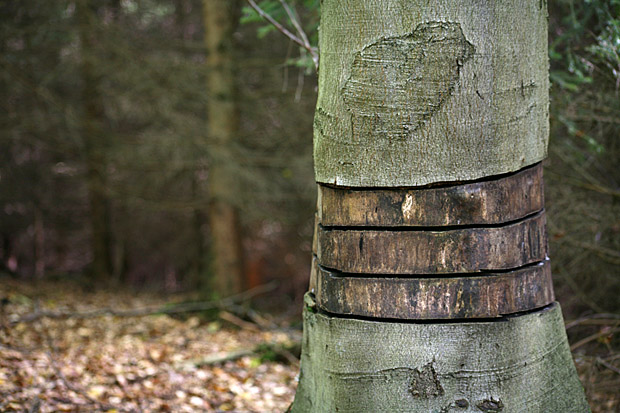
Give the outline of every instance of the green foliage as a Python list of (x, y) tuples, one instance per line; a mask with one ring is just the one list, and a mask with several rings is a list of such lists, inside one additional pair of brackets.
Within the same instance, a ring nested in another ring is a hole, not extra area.
[[(320, 4), (319, 0), (288, 0), (287, 3), (295, 15), (301, 20), (300, 24), (312, 47), (316, 48), (318, 45), (318, 29), (320, 9)], [(291, 32), (297, 34), (294, 24), (280, 0), (263, 0), (256, 3), (262, 10), (285, 27)], [(245, 6), (242, 10), (242, 16), (240, 20), (241, 24), (253, 24), (257, 25), (256, 32), (258, 38), (261, 39), (273, 32), (277, 31), (276, 27), (266, 21), (250, 6)], [(305, 69), (308, 75), (314, 71), (315, 67), (312, 58), (301, 47), (299, 57), (287, 59), (286, 64)]]
[[(550, 78), (553, 87), (567, 92), (565, 99), (572, 93), (580, 93), (586, 88), (592, 89), (594, 78), (615, 83), (616, 93), (620, 85), (620, 19), (620, 0), (588, 0), (584, 2), (569, 0), (557, 0), (552, 6), (569, 10), (568, 14), (554, 16), (555, 24), (550, 25), (552, 29), (549, 53), (551, 63)], [(594, 137), (581, 128), (573, 121), (566, 116), (556, 113), (556, 119), (562, 123), (574, 140), (581, 141), (580, 145), (593, 154), (602, 154), (606, 148)], [(555, 90), (555, 98), (563, 92)]]
[[(620, 20), (617, 18), (610, 18), (607, 23), (607, 25), (596, 38), (596, 43), (590, 46), (585, 49), (589, 52), (603, 64), (609, 68), (616, 79), (617, 85), (620, 81)], [(616, 11), (620, 14), (620, 10)]]
[(556, 22), (552, 25), (551, 42), (549, 48), (549, 53), (552, 66), (550, 76), (553, 83), (562, 88), (575, 92), (583, 85), (591, 84), (594, 70), (598, 70), (605, 75), (615, 77), (616, 81), (620, 81), (620, 23), (618, 19), (620, 15), (620, 0), (589, 0), (585, 1), (563, 0), (555, 0), (553, 7), (571, 10), (568, 14), (555, 16)]
[(616, 294), (612, 293), (620, 288), (620, 243), (618, 218), (620, 211), (618, 200), (620, 176), (617, 161), (620, 157), (618, 142), (620, 134), (620, 0), (590, 0), (586, 1), (556, 0), (549, 3), (550, 10), (551, 122), (550, 161), (546, 171), (548, 224), (557, 293), (565, 306), (574, 314), (584, 311), (607, 312), (620, 310)]

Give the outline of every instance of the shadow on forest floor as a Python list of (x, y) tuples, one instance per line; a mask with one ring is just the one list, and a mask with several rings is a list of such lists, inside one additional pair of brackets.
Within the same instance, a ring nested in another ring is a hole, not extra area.
[[(231, 306), (232, 312), (221, 308), (214, 312), (211, 321), (189, 314), (172, 315), (164, 314), (135, 315), (141, 313), (156, 313), (148, 308), (169, 308), (166, 300), (154, 294), (134, 294), (122, 291), (86, 291), (70, 283), (41, 283), (37, 286), (4, 277), (0, 287), (0, 411), (50, 412), (54, 411), (161, 412), (225, 411), (248, 412), (283, 412), (292, 401), (297, 384), (300, 331), (279, 325), (255, 313), (251, 318), (233, 310), (247, 307)], [(577, 368), (594, 413), (620, 411), (620, 353), (619, 349), (620, 316), (600, 314), (566, 322)], [(63, 316), (57, 318), (41, 317), (45, 314)], [(176, 303), (188, 297), (174, 297)], [(109, 314), (101, 315), (100, 309), (107, 309)]]

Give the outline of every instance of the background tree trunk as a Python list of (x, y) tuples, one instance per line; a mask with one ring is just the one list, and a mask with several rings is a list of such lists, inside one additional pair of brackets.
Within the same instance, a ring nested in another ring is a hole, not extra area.
[(213, 273), (212, 286), (215, 293), (221, 296), (225, 296), (241, 291), (243, 284), (243, 260), (238, 211), (233, 204), (235, 197), (233, 158), (231, 154), (231, 146), (238, 132), (238, 109), (236, 99), (236, 86), (233, 47), (233, 36), (239, 16), (239, 1), (221, 0), (204, 0), (208, 75), (208, 137), (213, 147), (209, 167), (209, 189), (210, 203), (209, 220), (211, 236), (211, 256)]
[(570, 355), (559, 303), (555, 304), (548, 265), (540, 161), (546, 157), (548, 130), (547, 22), (546, 3), (538, 0), (453, 2), (448, 0), (390, 2), (378, 0), (343, 1), (324, 0), (321, 11), (319, 90), (314, 129), (315, 174), (319, 185), (318, 218), (313, 269), (304, 312), (304, 334), (300, 383), (292, 410), (296, 412), (352, 411), (471, 412), (581, 412), (589, 410)]
[(100, 280), (106, 280), (112, 273), (112, 261), (111, 242), (112, 244), (110, 202), (107, 192), (107, 170), (106, 150), (108, 143), (103, 128), (104, 110), (99, 90), (100, 84), (100, 77), (96, 59), (97, 41), (97, 32), (96, 27), (97, 11), (95, 5), (89, 0), (81, 0), (76, 3), (80, 38), (82, 63), (81, 64), (83, 109), (81, 130), (86, 167), (86, 176), (90, 210), (92, 249), (93, 258), (91, 270), (95, 279)]

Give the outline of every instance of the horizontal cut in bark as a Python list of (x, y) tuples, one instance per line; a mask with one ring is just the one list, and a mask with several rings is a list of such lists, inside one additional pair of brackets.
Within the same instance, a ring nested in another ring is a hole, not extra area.
[(314, 227), (313, 237), (312, 242), (312, 252), (315, 256), (317, 254), (318, 246), (318, 239), (317, 241), (318, 233), (318, 228), (320, 223), (318, 214), (315, 214)]
[(316, 292), (318, 274), (319, 266), (316, 255), (314, 253), (312, 256), (312, 262), (310, 275), (308, 291), (314, 293)]
[(313, 271), (317, 283), (316, 300), (318, 307), (330, 313), (378, 318), (403, 319), (441, 319), (492, 318), (543, 307), (553, 302), (554, 298), (550, 267), (548, 261), (506, 273), (487, 274), (480, 276), (463, 276), (440, 278), (377, 278), (355, 277), (332, 273), (317, 266)]
[(347, 273), (378, 274), (427, 274), (470, 273), (488, 270), (502, 270), (518, 268), (536, 262), (546, 260), (546, 248), (545, 217), (544, 211), (518, 222), (500, 227), (467, 228), (438, 231), (408, 230), (397, 231), (349, 229), (330, 229), (318, 226), (318, 261), (322, 266)]
[(492, 180), (434, 188), (412, 189), (346, 189), (319, 185), (319, 219), (322, 226), (444, 226), (497, 224), (518, 220), (541, 210), (544, 206), (542, 170), (541, 163), (533, 167), (525, 169), (515, 174)]
[(555, 303), (543, 310), (495, 321), (440, 323), (411, 323), (383, 322), (331, 317), (305, 309), (300, 380), (292, 412), (440, 412), (589, 412), (588, 406), (572, 361), (559, 305)]

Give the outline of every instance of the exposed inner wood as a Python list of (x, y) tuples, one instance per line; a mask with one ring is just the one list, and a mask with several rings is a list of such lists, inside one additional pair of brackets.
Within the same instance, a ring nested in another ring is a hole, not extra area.
[(518, 222), (499, 227), (468, 228), (443, 230), (367, 230), (358, 228), (352, 229), (331, 229), (319, 225), (317, 236), (317, 254), (319, 263), (325, 267), (348, 273), (377, 274), (433, 274), (466, 273), (512, 269), (545, 260), (547, 253), (544, 210), (541, 212)]
[(554, 302), (554, 296), (549, 262), (547, 261), (510, 272), (481, 275), (477, 276), (459, 275), (454, 277), (430, 278), (378, 278), (356, 277), (345, 274), (336, 274), (320, 267), (315, 259), (313, 271), (316, 285), (316, 303), (321, 309), (330, 313), (378, 318), (405, 319), (441, 319), (492, 318), (542, 307)]
[(538, 164), (533, 167), (525, 169), (515, 174), (498, 179), (451, 186), (421, 189), (342, 189), (319, 184), (319, 201), (318, 206), (319, 220), (323, 226), (378, 226), (382, 227), (403, 226), (446, 226), (498, 224), (518, 220), (539, 211), (544, 208), (542, 165)]

